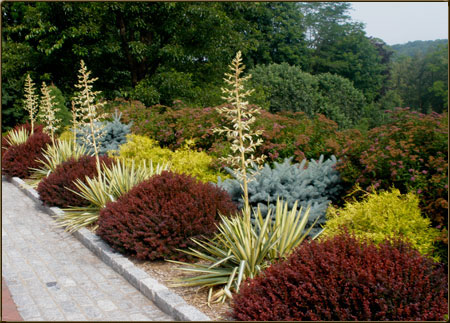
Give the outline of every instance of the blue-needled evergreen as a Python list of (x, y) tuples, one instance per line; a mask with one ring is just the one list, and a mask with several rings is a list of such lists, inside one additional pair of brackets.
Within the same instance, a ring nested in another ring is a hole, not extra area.
[[(120, 122), (121, 114), (117, 114), (117, 110), (113, 116), (113, 121), (101, 122), (95, 122), (104, 125), (101, 131), (104, 135), (100, 137), (98, 145), (99, 147), (99, 155), (106, 155), (108, 151), (114, 151), (119, 149), (119, 146), (127, 142), (126, 135), (131, 133), (132, 121), (128, 124), (124, 124)], [(79, 145), (85, 144), (87, 143), (81, 139), (89, 132), (89, 127), (85, 127), (77, 129), (76, 140)], [(88, 153), (92, 153), (93, 149), (92, 144), (86, 148), (88, 148)]]
[[(306, 210), (307, 206), (311, 206), (309, 221), (308, 225), (311, 225), (318, 217), (319, 219), (315, 227), (310, 233), (311, 237), (321, 231), (321, 225), (326, 221), (325, 216), (326, 210), (330, 202), (336, 198), (341, 190), (339, 173), (333, 168), (337, 161), (334, 155), (330, 159), (324, 160), (323, 155), (317, 160), (311, 160), (307, 163), (306, 159), (300, 163), (292, 164), (292, 158), (285, 159), (283, 163), (275, 163), (272, 169), (268, 163), (260, 170), (254, 168), (249, 170), (250, 174), (255, 174), (255, 179), (248, 183), (249, 198), (250, 206), (254, 208), (259, 206), (264, 217), (266, 216), (269, 208), (275, 208), (277, 196), (287, 201), (289, 208), (292, 208), (295, 201), (298, 200), (299, 206), (303, 206), (303, 210)], [(241, 182), (237, 180), (236, 174), (230, 169), (225, 169), (235, 178), (222, 181), (220, 178), (217, 185), (228, 192), (241, 209), (244, 205), (242, 196), (243, 192), (241, 186)]]

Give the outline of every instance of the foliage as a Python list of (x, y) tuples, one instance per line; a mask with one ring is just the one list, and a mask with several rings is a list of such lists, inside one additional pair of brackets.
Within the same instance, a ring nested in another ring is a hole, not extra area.
[(181, 99), (191, 105), (212, 106), (219, 104), (222, 75), (227, 69), (229, 58), (240, 48), (245, 58), (244, 63), (250, 68), (261, 64), (284, 63), (299, 66), (305, 71), (314, 74), (327, 72), (334, 73), (347, 78), (371, 100), (384, 80), (389, 61), (384, 61), (383, 51), (366, 36), (362, 25), (351, 23), (348, 13), (351, 4), (343, 3), (230, 2), (85, 2), (79, 3), (65, 2), (13, 3), (2, 4), (3, 59), (2, 64), (2, 113), (5, 126), (12, 126), (21, 121), (25, 112), (18, 101), (23, 97), (22, 85), (26, 75), (30, 74), (37, 83), (51, 79), (58, 85), (66, 97), (73, 97), (72, 85), (76, 72), (73, 67), (81, 60), (92, 66), (94, 75), (103, 75), (97, 86), (109, 100), (117, 97), (140, 99), (147, 105), (158, 103), (172, 105), (175, 99)]
[(163, 164), (168, 162), (171, 166), (171, 170), (175, 172), (190, 175), (204, 182), (217, 182), (218, 176), (228, 176), (213, 168), (214, 158), (208, 155), (204, 152), (198, 152), (190, 149), (188, 144), (174, 152), (166, 148), (160, 148), (156, 141), (148, 137), (136, 135), (127, 135), (128, 142), (120, 146), (119, 152), (119, 156), (129, 160), (134, 160), (138, 162), (144, 161)]
[[(200, 286), (209, 288), (208, 304), (212, 301), (219, 302), (232, 297), (231, 291), (238, 293), (242, 280), (255, 277), (259, 272), (278, 259), (286, 257), (292, 250), (303, 242), (309, 232), (304, 233), (309, 214), (309, 209), (304, 212), (297, 210), (297, 202), (292, 209), (288, 209), (288, 204), (278, 199), (273, 215), (274, 221), (270, 220), (272, 216), (268, 216), (264, 220), (259, 209), (252, 214), (257, 219), (254, 226), (248, 226), (245, 212), (230, 219), (221, 216), (221, 222), (218, 227), (219, 233), (211, 240), (205, 241), (193, 240), (202, 250), (201, 252), (193, 248), (184, 252), (202, 261), (193, 264), (171, 261), (186, 266), (178, 269), (199, 274), (195, 276), (182, 278), (173, 286)], [(223, 287), (218, 291), (213, 294), (213, 290), (217, 287)]]
[[(132, 133), (148, 136), (158, 141), (161, 146), (174, 150), (183, 146), (186, 141), (195, 138), (194, 147), (198, 150), (204, 151), (215, 157), (224, 157), (231, 153), (230, 144), (225, 136), (214, 133), (213, 130), (227, 121), (214, 108), (191, 108), (180, 106), (172, 108), (158, 105), (146, 109), (138, 102), (118, 100), (111, 104), (108, 112), (116, 108), (122, 112), (125, 122), (133, 121)], [(341, 143), (337, 139), (338, 127), (336, 123), (319, 114), (309, 119), (304, 113), (281, 112), (274, 114), (261, 109), (261, 116), (255, 120), (255, 128), (262, 131), (263, 144), (257, 147), (256, 156), (266, 155), (269, 162), (278, 161), (293, 156), (296, 161), (300, 161), (304, 159), (318, 158), (322, 154), (327, 158), (339, 151)]]
[[(42, 158), (43, 149), (44, 149), (51, 143), (51, 139), (47, 134), (42, 131), (42, 127), (35, 127), (34, 134), (29, 136), (26, 142), (21, 144), (8, 147), (7, 151), (2, 151), (2, 160), (1, 164), (2, 168), (2, 174), (11, 177), (19, 177), (23, 179), (29, 177), (31, 173), (31, 168), (35, 168), (39, 166), (39, 164), (37, 160)], [(27, 124), (24, 128), (31, 133), (31, 125)]]
[[(344, 208), (338, 208), (330, 207), (327, 212), (327, 222), (321, 238), (338, 235), (345, 229), (350, 233), (354, 234), (356, 238), (369, 240), (376, 243), (380, 243), (389, 238), (398, 238), (405, 239), (411, 246), (422, 254), (431, 256), (434, 248), (433, 243), (439, 235), (439, 230), (430, 227), (430, 220), (421, 216), (418, 197), (413, 193), (402, 195), (396, 188), (391, 191), (367, 193), (363, 201), (355, 201), (346, 204)], [(434, 260), (439, 260), (436, 256)]]
[(136, 186), (113, 202), (107, 203), (106, 207), (100, 211), (97, 234), (115, 249), (127, 254), (135, 255), (138, 259), (159, 260), (165, 259), (186, 260), (187, 256), (176, 249), (194, 246), (190, 238), (198, 238), (202, 236), (211, 236), (219, 219), (218, 213), (227, 214), (236, 210), (227, 193), (215, 187), (211, 184), (204, 184), (186, 175), (164, 171), (160, 175), (156, 175)]
[[(5, 140), (7, 144), (7, 146), (13, 146), (25, 143), (28, 139), (30, 134), (25, 128), (22, 127), (18, 129), (13, 129), (8, 132), (5, 138)], [(34, 129), (34, 127), (32, 124), (32, 129)]]
[(402, 107), (411, 107), (411, 109), (424, 113), (434, 111), (440, 113), (448, 110), (448, 42), (446, 39), (445, 43), (435, 43), (434, 46), (430, 46), (422, 51), (417, 51), (414, 55), (410, 56), (398, 55), (392, 64), (392, 77), (389, 83), (390, 90), (395, 91), (402, 100)]
[(390, 57), (392, 52), (382, 40), (374, 38), (368, 38), (365, 34), (363, 23), (352, 21), (349, 12), (352, 4), (348, 2), (298, 2), (298, 8), (304, 17), (304, 25), (307, 45), (310, 49), (309, 68), (305, 70), (315, 75), (321, 73), (337, 74), (350, 80), (354, 84), (355, 88), (361, 91), (369, 102), (376, 100), (382, 93), (384, 84), (388, 74)]
[[(267, 163), (261, 170), (255, 169), (249, 169), (249, 173), (256, 179), (248, 184), (250, 206), (255, 209), (260, 207), (262, 216), (265, 218), (269, 209), (272, 209), (272, 215), (276, 205), (275, 204), (279, 197), (285, 200), (289, 208), (293, 208), (296, 203), (305, 209), (311, 207), (307, 228), (311, 227), (313, 223), (317, 222), (321, 224), (325, 223), (325, 213), (330, 202), (338, 197), (341, 188), (339, 184), (340, 181), (339, 174), (334, 168), (337, 161), (333, 155), (330, 159), (324, 161), (323, 156), (321, 156), (318, 161), (312, 160), (306, 165), (307, 160), (305, 159), (299, 164), (291, 164), (292, 158), (286, 160), (282, 163), (275, 162), (273, 170)], [(237, 203), (240, 208), (244, 207), (242, 195), (242, 182), (236, 177), (234, 172), (228, 169), (235, 179), (228, 179), (224, 181), (219, 181), (218, 186), (226, 190), (231, 196), (233, 201)], [(321, 229), (315, 227), (310, 233), (315, 236)]]
[(38, 96), (39, 95), (35, 94), (36, 89), (34, 87), (35, 84), (33, 83), (31, 78), (29, 74), (27, 74), (27, 76), (25, 80), (25, 86), (24, 90), (25, 94), (25, 103), (24, 108), (28, 113), (31, 126), (31, 134), (35, 133), (34, 132), (34, 126), (36, 115), (39, 109), (38, 102)]
[(292, 66), (285, 63), (281, 64), (272, 64), (265, 66), (257, 66), (250, 71), (253, 76), (252, 86), (258, 89), (264, 93), (269, 105), (270, 112), (288, 111), (297, 112), (303, 112), (311, 117), (318, 113), (322, 114), (338, 123), (342, 127), (349, 127), (358, 121), (360, 117), (366, 102), (365, 98), (361, 91), (357, 90), (349, 80), (335, 74), (325, 73), (316, 75), (312, 75), (303, 71), (299, 66)]
[(32, 187), (36, 188), (40, 181), (44, 178), (49, 176), (58, 166), (72, 157), (75, 159), (88, 154), (86, 149), (84, 146), (80, 146), (76, 145), (74, 148), (72, 141), (68, 141), (57, 139), (54, 145), (50, 145), (43, 151), (42, 158), (38, 159), (39, 166), (31, 171), (33, 171), (29, 178), (33, 181), (27, 183)]
[(103, 166), (100, 176), (86, 179), (85, 183), (78, 178), (74, 183), (79, 191), (78, 195), (83, 199), (89, 201), (90, 205), (85, 207), (70, 207), (64, 210), (64, 215), (58, 218), (57, 221), (68, 230), (72, 232), (89, 225), (94, 225), (94, 230), (97, 226), (96, 224), (101, 209), (105, 207), (108, 202), (114, 202), (121, 196), (126, 193), (133, 187), (154, 175), (168, 169), (168, 165), (157, 165), (154, 168), (152, 162), (148, 165), (144, 162), (135, 166), (134, 160), (130, 165), (124, 161), (119, 159), (109, 166)]
[(50, 135), (50, 136), (54, 144), (54, 140), (55, 132), (59, 129), (60, 125), (61, 119), (56, 118), (56, 112), (60, 110), (56, 105), (54, 101), (55, 97), (50, 94), (50, 90), (47, 86), (45, 82), (43, 82), (41, 88), (42, 95), (40, 102), (40, 108), (41, 114), (37, 115), (41, 118), (40, 119), (44, 125), (44, 132)]
[[(82, 156), (77, 159), (73, 157), (69, 158), (68, 160), (57, 166), (55, 170), (47, 177), (40, 182), (37, 188), (40, 198), (44, 203), (44, 205), (61, 207), (78, 206), (85, 206), (90, 205), (88, 201), (81, 199), (77, 193), (79, 191), (74, 182), (77, 178), (86, 183), (87, 178), (98, 176), (98, 174), (96, 158), (92, 156)], [(104, 163), (108, 166), (114, 161), (106, 156), (100, 158), (100, 161)]]
[[(24, 123), (26, 124), (17, 125), (12, 129), (6, 133), (2, 134), (2, 141), (1, 145), (2, 147), (2, 151), (7, 149), (16, 143), (23, 143), (24, 138), (23, 137), (24, 132), (28, 138), (31, 132), (31, 124), (28, 122)], [(43, 126), (41, 125), (36, 125), (36, 128), (37, 126), (39, 132), (43, 132)], [(12, 137), (9, 135), (12, 134)]]
[[(97, 139), (98, 149), (99, 155), (104, 155), (111, 151), (111, 152), (119, 150), (119, 146), (125, 144), (127, 141), (127, 134), (129, 134), (132, 123), (124, 124), (120, 122), (121, 115), (116, 113), (113, 117), (113, 121), (96, 122), (96, 126), (101, 134)], [(77, 144), (81, 144), (85, 143), (84, 138), (89, 135), (90, 131), (90, 126), (88, 125), (76, 130)], [(89, 152), (94, 153), (94, 149), (91, 142), (87, 142), (87, 147)]]
[(286, 261), (273, 265), (254, 279), (245, 281), (239, 293), (232, 304), (235, 319), (245, 321), (251, 320), (264, 321), (296, 321), (300, 320), (313, 321), (319, 320), (328, 321), (374, 321), (443, 320), (448, 311), (448, 291), (447, 276), (442, 267), (438, 265), (401, 241), (386, 242), (379, 245), (365, 244), (346, 234), (342, 234), (319, 243), (315, 241), (300, 245)]
[(337, 156), (340, 160), (337, 167), (347, 191), (356, 183), (361, 184), (363, 189), (370, 190), (372, 185), (376, 189), (389, 189), (392, 185), (403, 194), (410, 191), (415, 193), (419, 196), (420, 204), (423, 214), (430, 218), (434, 226), (446, 226), (448, 221), (448, 121), (447, 113), (441, 115), (434, 113), (427, 115), (400, 108), (388, 113), (390, 120), (386, 124), (371, 130), (366, 134), (355, 132), (349, 132), (341, 134), (342, 149), (337, 152)]

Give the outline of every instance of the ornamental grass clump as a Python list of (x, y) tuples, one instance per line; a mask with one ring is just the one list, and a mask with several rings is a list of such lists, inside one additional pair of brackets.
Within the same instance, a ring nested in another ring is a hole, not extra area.
[(132, 255), (141, 260), (162, 260), (166, 259), (181, 260), (187, 260), (191, 257), (177, 249), (194, 246), (191, 238), (210, 237), (215, 233), (220, 214), (229, 214), (236, 211), (236, 207), (226, 192), (208, 183), (202, 183), (190, 176), (164, 171), (159, 175), (155, 175), (134, 187), (127, 193), (121, 196), (114, 202), (107, 203), (105, 208), (101, 209), (96, 233), (116, 250), (126, 254)]
[(155, 168), (152, 163), (148, 165), (144, 162), (135, 166), (134, 161), (127, 163), (123, 160), (119, 159), (113, 162), (110, 166), (103, 165), (101, 174), (97, 177), (87, 178), (83, 181), (78, 178), (74, 183), (78, 191), (73, 191), (82, 199), (88, 201), (90, 205), (78, 207), (71, 207), (64, 209), (64, 215), (57, 219), (61, 226), (65, 226), (66, 230), (72, 232), (86, 226), (93, 225), (93, 229), (97, 228), (96, 224), (101, 209), (105, 207), (108, 202), (113, 202), (132, 188), (147, 179), (168, 169), (168, 164), (157, 164)]
[[(327, 215), (328, 220), (320, 239), (337, 235), (346, 230), (353, 234), (357, 239), (366, 239), (375, 243), (381, 243), (388, 238), (399, 238), (409, 242), (413, 248), (417, 250), (424, 255), (432, 255), (434, 248), (433, 244), (439, 236), (439, 230), (431, 227), (431, 221), (427, 218), (422, 217), (419, 205), (419, 198), (413, 193), (409, 193), (402, 195), (398, 189), (393, 189), (390, 191), (368, 193), (358, 188), (357, 191), (365, 194), (364, 198), (360, 201), (347, 202), (343, 208), (336, 208), (331, 206), (328, 210)], [(434, 260), (439, 260), (436, 256)]]
[(377, 245), (363, 242), (347, 233), (342, 233), (334, 237), (330, 237), (320, 242), (314, 241), (299, 246), (286, 261), (274, 264), (255, 278), (244, 282), (232, 305), (234, 319), (241, 321), (355, 321), (407, 321), (411, 320), (428, 321), (443, 321), (448, 313), (448, 277), (442, 266), (423, 256), (401, 240), (387, 241)]

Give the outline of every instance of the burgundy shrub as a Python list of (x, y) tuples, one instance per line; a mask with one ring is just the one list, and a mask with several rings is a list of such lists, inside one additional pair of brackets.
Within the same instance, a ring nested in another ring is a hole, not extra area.
[[(61, 207), (76, 206), (85, 206), (89, 205), (89, 202), (66, 188), (69, 188), (79, 193), (79, 191), (73, 182), (77, 179), (81, 179), (86, 184), (85, 176), (92, 178), (98, 174), (96, 162), (96, 158), (92, 156), (81, 156), (78, 160), (73, 157), (60, 165), (47, 177), (40, 182), (37, 188), (40, 198), (44, 203), (44, 205)], [(108, 166), (112, 165), (113, 160), (107, 156), (103, 156), (99, 158), (102, 166), (104, 162)]]
[[(11, 177), (16, 177), (25, 178), (29, 177), (32, 172), (30, 168), (36, 168), (40, 165), (38, 161), (42, 156), (43, 151), (51, 141), (51, 137), (42, 132), (42, 126), (35, 128), (34, 134), (29, 137), (25, 143), (11, 146), (7, 143), (5, 138), (2, 138), (2, 174)], [(22, 126), (17, 126), (15, 129), (23, 127), (29, 131), (26, 124)]]
[(298, 247), (286, 261), (273, 265), (257, 277), (244, 282), (239, 294), (235, 297), (232, 306), (236, 320), (281, 321), (315, 320), (338, 321), (358, 320), (363, 321), (443, 320), (448, 311), (448, 286), (446, 274), (441, 266), (426, 258), (401, 241), (386, 242), (377, 246), (359, 242), (354, 238), (345, 233), (321, 242), (305, 243)]
[(115, 249), (123, 253), (134, 255), (139, 259), (146, 260), (160, 260), (164, 259), (181, 260), (189, 260), (189, 256), (175, 249), (185, 249), (194, 245), (190, 238), (210, 237), (216, 230), (216, 225), (219, 220), (219, 214), (227, 215), (236, 211), (236, 207), (227, 193), (212, 184), (199, 182), (191, 176), (164, 171), (160, 175), (156, 175), (138, 185), (114, 202), (108, 203), (100, 213), (97, 234), (107, 242)]

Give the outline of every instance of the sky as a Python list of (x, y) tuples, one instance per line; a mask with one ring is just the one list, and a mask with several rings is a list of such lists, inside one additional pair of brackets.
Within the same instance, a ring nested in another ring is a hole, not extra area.
[(448, 2), (439, 2), (352, 2), (353, 10), (349, 11), (353, 20), (365, 23), (365, 31), (368, 36), (376, 37), (385, 41), (388, 45), (401, 44), (409, 41), (422, 40), (448, 39)]

